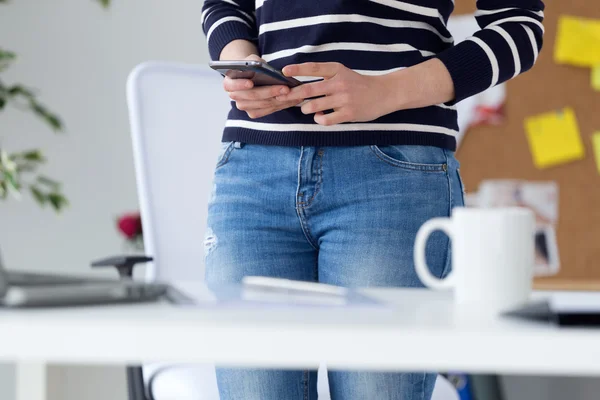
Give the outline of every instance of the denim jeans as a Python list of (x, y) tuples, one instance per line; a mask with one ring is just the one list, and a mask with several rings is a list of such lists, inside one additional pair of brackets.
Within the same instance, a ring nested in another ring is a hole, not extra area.
[[(205, 240), (206, 276), (208, 285), (237, 282), (247, 275), (270, 276), (309, 281), (316, 281), (349, 287), (421, 287), (413, 262), (413, 245), (416, 233), (424, 222), (434, 217), (449, 216), (453, 207), (463, 206), (463, 192), (458, 163), (451, 151), (435, 147), (395, 145), (391, 146), (317, 147), (283, 147), (230, 142), (223, 144), (215, 172), (213, 192), (209, 203), (208, 222)], [(316, 371), (228, 369), (217, 367), (217, 378), (221, 399), (274, 400), (317, 399)], [(327, 372), (332, 400), (378, 399), (425, 400), (430, 399), (436, 377), (435, 372), (390, 373), (335, 370)], [(449, 273), (450, 263), (449, 239), (439, 231), (431, 236), (426, 249), (427, 260), (434, 274), (441, 277)]]

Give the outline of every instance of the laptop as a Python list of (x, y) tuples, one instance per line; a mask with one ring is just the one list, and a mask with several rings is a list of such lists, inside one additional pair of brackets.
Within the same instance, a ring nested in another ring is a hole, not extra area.
[(600, 292), (594, 291), (560, 291), (552, 293), (548, 298), (531, 302), (506, 313), (509, 316), (547, 323), (563, 327), (589, 327), (600, 328)]
[(167, 293), (168, 285), (157, 283), (150, 283), (136, 282), (130, 279), (124, 280), (97, 279), (63, 275), (45, 274), (26, 272), (13, 272), (5, 269), (0, 254), (0, 306), (11, 308), (44, 307), (57, 307), (122, 303), (132, 303), (154, 301), (159, 299)]

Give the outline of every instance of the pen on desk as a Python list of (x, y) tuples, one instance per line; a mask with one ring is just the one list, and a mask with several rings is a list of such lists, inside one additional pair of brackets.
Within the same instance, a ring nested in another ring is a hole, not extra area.
[(293, 280), (280, 278), (276, 278), (257, 276), (247, 276), (242, 279), (243, 286), (257, 288), (264, 288), (299, 291), (314, 294), (321, 294), (341, 296), (346, 296), (348, 292), (348, 289), (342, 287), (326, 284)]

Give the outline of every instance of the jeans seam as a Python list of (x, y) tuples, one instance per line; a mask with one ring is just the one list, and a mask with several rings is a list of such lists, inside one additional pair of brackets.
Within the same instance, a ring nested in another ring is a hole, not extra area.
[(318, 246), (314, 242), (311, 235), (308, 227), (304, 220), (303, 215), (303, 209), (300, 202), (298, 202), (301, 186), (302, 174), (302, 162), (304, 154), (304, 148), (303, 145), (300, 149), (300, 155), (298, 165), (298, 182), (296, 194), (296, 200), (297, 204), (295, 208), (296, 208), (296, 212), (299, 219), (300, 225), (304, 235), (310, 245), (316, 250), (318, 250)]
[(464, 197), (465, 194), (466, 196), (466, 188), (460, 174), (460, 168), (457, 168), (456, 171), (457, 179), (460, 186), (461, 191), (460, 195)]
[(303, 211), (301, 207), (297, 207), (296, 209), (298, 217), (300, 222), (301, 228), (303, 232), (305, 237), (311, 246), (316, 250), (318, 250), (318, 246), (315, 242), (313, 238), (309, 228), (302, 214)]
[(317, 181), (314, 192), (310, 199), (306, 201), (301, 201), (297, 204), (303, 207), (306, 207), (311, 205), (316, 196), (319, 192), (322, 185), (322, 178), (323, 156), (323, 150), (318, 151), (319, 161), (319, 165)]
[(422, 399), (420, 400), (425, 400), (425, 386), (427, 373), (423, 373), (422, 386)]
[(303, 389), (304, 395), (303, 393), (304, 400), (309, 400), (309, 386), (310, 382), (309, 381), (310, 377), (308, 372), (309, 371), (305, 370), (303, 372)]
[(223, 166), (228, 162), (233, 149), (233, 146), (235, 142), (230, 142), (225, 150), (225, 152), (223, 156), (216, 166), (215, 169), (217, 169)]
[[(452, 212), (453, 197), (452, 194), (452, 184), (450, 176), (450, 172), (451, 168), (449, 166), (446, 170), (446, 174), (448, 185), (449, 202), (448, 207), (448, 216), (451, 216)], [(447, 275), (451, 263), (450, 256), (451, 240), (449, 237), (446, 252), (446, 261), (443, 269), (441, 274), (441, 278)], [(446, 165), (449, 165), (449, 161), (447, 152), (444, 148), (443, 152), (446, 160)]]
[(318, 269), (319, 271), (318, 264), (319, 250), (317, 249), (316, 257), (316, 261), (314, 265), (313, 278), (313, 279), (315, 282), (319, 282), (319, 274)]
[[(448, 213), (449, 217), (451, 215), (453, 200), (452, 192), (452, 188), (450, 174), (450, 170), (449, 166), (446, 170), (446, 174), (448, 182), (449, 194), (449, 208)], [(448, 156), (446, 150), (444, 150), (444, 155), (446, 159), (446, 165), (450, 164), (449, 163)]]

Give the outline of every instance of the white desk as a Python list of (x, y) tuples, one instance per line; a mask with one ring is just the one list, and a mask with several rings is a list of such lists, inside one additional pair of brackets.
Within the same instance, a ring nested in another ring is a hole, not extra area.
[[(600, 330), (567, 329), (518, 320), (485, 317), (459, 312), (453, 306), (450, 294), (418, 289), (372, 289), (364, 292), (392, 305), (387, 309), (293, 309), (215, 310), (192, 307), (176, 307), (165, 303), (153, 304), (47, 310), (1, 311), (0, 330), (0, 360), (40, 363), (137, 364), (144, 362), (201, 363), (261, 367), (316, 367), (324, 360), (328, 367), (385, 370), (465, 371), (475, 373), (562, 375), (600, 375)], [(201, 285), (177, 285), (188, 294), (204, 294)]]

